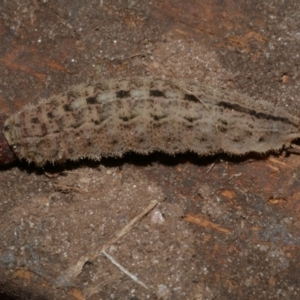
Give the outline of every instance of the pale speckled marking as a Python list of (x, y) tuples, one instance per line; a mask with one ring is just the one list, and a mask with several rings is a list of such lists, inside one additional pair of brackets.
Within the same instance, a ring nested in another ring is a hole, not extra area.
[(289, 147), (293, 140), (300, 137), (299, 119), (278, 108), (275, 115), (273, 104), (263, 101), (256, 101), (244, 95), (221, 91), (207, 85), (167, 79), (135, 78), (131, 79), (109, 80), (93, 85), (77, 85), (68, 92), (26, 107), (6, 120), (3, 132), (9, 144), (19, 159), (23, 159), (41, 166), (48, 162), (59, 163), (69, 160), (77, 160), (82, 158), (99, 159), (104, 156), (119, 156), (128, 151), (146, 154), (157, 150), (171, 154), (188, 151), (192, 151), (200, 155), (210, 155), (223, 152), (235, 155), (242, 155), (249, 152), (264, 153), (271, 150), (278, 150), (284, 147)]

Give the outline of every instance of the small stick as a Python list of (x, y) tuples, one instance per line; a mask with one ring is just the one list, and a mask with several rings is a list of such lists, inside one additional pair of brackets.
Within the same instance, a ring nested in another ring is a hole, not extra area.
[(83, 267), (85, 263), (89, 261), (89, 257), (87, 256), (82, 256), (77, 262), (75, 265), (73, 265), (60, 275), (56, 278), (54, 279), (53, 284), (53, 285), (58, 286), (68, 286), (72, 280), (82, 272)]
[(208, 174), (212, 169), (215, 165), (217, 163), (215, 162), (214, 161), (208, 169), (206, 173)]
[(238, 177), (242, 175), (242, 172), (234, 174), (227, 180), (230, 181), (234, 178), (237, 177)]
[[(102, 247), (102, 251), (106, 250), (108, 247), (114, 243), (120, 238), (124, 235), (129, 232), (129, 231), (133, 226), (136, 223), (152, 210), (158, 203), (158, 201), (154, 200), (155, 201), (151, 201), (151, 203), (138, 215), (133, 219), (125, 226), (122, 228), (120, 232), (116, 234), (116, 237), (115, 237), (110, 241), (107, 243)], [(97, 250), (96, 252), (98, 252)]]
[(55, 285), (60, 286), (67, 285), (67, 283), (73, 280), (76, 276), (80, 274), (85, 263), (89, 261), (93, 261), (99, 254), (101, 252), (108, 258), (121, 270), (127, 275), (135, 281), (143, 286), (147, 289), (149, 288), (137, 279), (136, 276), (133, 275), (123, 267), (115, 261), (112, 257), (107, 254), (106, 249), (124, 235), (129, 232), (133, 225), (141, 219), (155, 207), (158, 203), (158, 201), (154, 200), (138, 215), (133, 219), (118, 233), (116, 235), (112, 240), (107, 243), (102, 247), (97, 249), (92, 255), (87, 255), (83, 256), (78, 260), (76, 264), (72, 266), (64, 272), (64, 274), (57, 277), (54, 281)]
[(124, 273), (128, 276), (134, 281), (142, 286), (147, 289), (149, 289), (144, 283), (139, 280), (136, 276), (131, 273), (121, 265), (111, 256), (104, 250), (102, 250), (102, 253), (116, 266)]

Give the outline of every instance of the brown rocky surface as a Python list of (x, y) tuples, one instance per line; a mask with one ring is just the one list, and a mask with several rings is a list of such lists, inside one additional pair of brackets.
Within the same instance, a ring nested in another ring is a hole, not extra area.
[[(287, 154), (234, 158), (222, 155), (204, 158), (188, 153), (174, 157), (157, 153), (147, 156), (129, 154), (120, 159), (104, 159), (97, 163), (85, 161), (42, 169), (20, 162), (3, 166), (0, 172), (0, 217), (0, 293), (3, 299), (299, 299), (300, 194), (299, 183), (300, 161), (299, 155)], [(256, 99), (264, 99), (274, 103), (274, 107), (283, 106), (292, 114), (299, 115), (299, 6), (297, 1), (280, 2), (268, 1), (98, 1), (9, 1), (1, 3), (0, 38), (0, 120), (27, 104), (66, 90), (72, 85), (84, 82), (92, 82), (111, 77), (162, 76), (199, 80), (213, 86), (246, 93)], [(13, 160), (2, 135), (0, 139), (1, 162)], [(113, 238), (134, 219), (132, 227), (117, 239)], [(130, 277), (115, 264), (117, 263), (134, 275)], [(145, 210), (152, 202), (154, 207)]]

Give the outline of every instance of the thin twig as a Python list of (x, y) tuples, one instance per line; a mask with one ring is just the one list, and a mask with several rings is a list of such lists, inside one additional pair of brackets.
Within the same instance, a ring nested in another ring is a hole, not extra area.
[(102, 247), (102, 251), (107, 249), (108, 247), (114, 243), (120, 238), (124, 235), (129, 232), (129, 231), (133, 226), (136, 223), (152, 210), (158, 203), (158, 201), (154, 200), (138, 215), (133, 219), (125, 226), (120, 230), (112, 240), (107, 243)]
[(242, 172), (234, 174), (227, 180), (230, 181), (234, 178), (237, 177), (238, 177), (242, 175)]
[(80, 274), (85, 263), (89, 261), (92, 261), (99, 256), (100, 253), (103, 253), (106, 257), (110, 259), (112, 263), (119, 267), (122, 271), (136, 282), (148, 289), (148, 287), (137, 279), (136, 276), (133, 275), (113, 259), (105, 250), (128, 232), (133, 226), (136, 223), (152, 210), (158, 203), (158, 201), (154, 200), (138, 215), (133, 219), (124, 227), (120, 230), (112, 240), (107, 243), (102, 247), (98, 248), (94, 253), (94, 254), (82, 256), (77, 262), (77, 263), (69, 268), (61, 275), (57, 277), (54, 281), (54, 285), (61, 286), (68, 285), (76, 276)]
[(102, 253), (116, 266), (124, 273), (128, 276), (134, 281), (142, 286), (147, 289), (149, 289), (144, 283), (139, 280), (136, 276), (131, 273), (121, 265), (111, 256), (104, 250), (102, 250)]
[(208, 174), (212, 169), (216, 163), (217, 162), (213, 162), (209, 168), (208, 169), (206, 173)]

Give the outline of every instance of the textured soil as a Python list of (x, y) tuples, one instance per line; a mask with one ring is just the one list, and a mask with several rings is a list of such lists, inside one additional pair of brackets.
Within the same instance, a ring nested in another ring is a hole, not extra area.
[[(289, 151), (262, 156), (231, 157), (223, 155), (200, 158), (190, 152), (173, 157), (160, 153), (144, 156), (131, 153), (117, 159), (103, 159), (99, 162), (81, 161), (60, 166), (47, 166), (43, 169), (19, 161), (0, 168), (0, 295), (1, 299), (222, 299), (300, 299), (300, 189), (299, 184), (300, 156)], [(0, 5), (0, 120), (17, 111), (25, 105), (67, 90), (74, 84), (99, 81), (104, 78), (129, 78), (133, 76), (171, 77), (197, 80), (216, 87), (246, 93), (255, 99), (264, 99), (286, 109), (293, 115), (300, 115), (299, 31), (300, 25), (298, 1), (181, 1), (177, 0), (159, 1), (70, 1), (26, 1), (3, 1)], [(126, 227), (133, 219), (132, 226)]]

